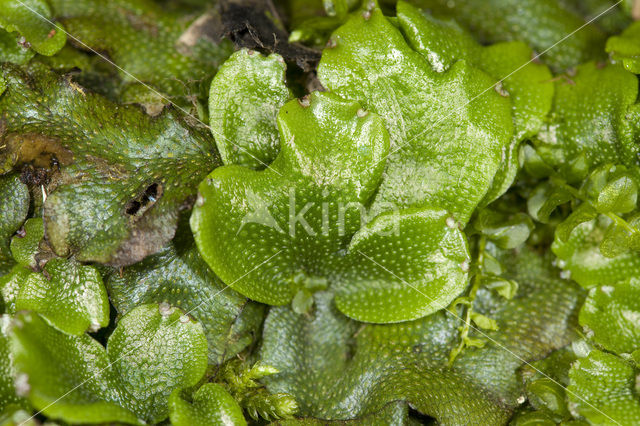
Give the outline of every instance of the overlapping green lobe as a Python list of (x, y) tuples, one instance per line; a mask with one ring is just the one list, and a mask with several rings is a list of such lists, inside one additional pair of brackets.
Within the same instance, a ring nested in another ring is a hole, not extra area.
[(607, 40), (606, 50), (614, 61), (620, 63), (629, 71), (636, 74), (640, 74), (640, 23), (634, 22), (619, 35), (611, 37)]
[[(200, 186), (200, 199), (192, 213), (191, 224), (200, 253), (223, 281), (246, 296), (264, 303), (280, 305), (288, 303), (301, 291), (313, 292), (331, 285), (337, 291), (339, 308), (352, 317), (367, 321), (390, 322), (420, 317), (443, 307), (461, 291), (466, 282), (465, 264), (468, 260), (465, 238), (445, 211), (413, 209), (382, 214), (364, 226), (360, 210), (367, 208), (380, 180), (389, 144), (388, 136), (379, 117), (362, 109), (358, 103), (344, 100), (333, 94), (316, 92), (308, 98), (287, 103), (279, 113), (281, 152), (269, 169), (258, 172), (237, 166), (226, 166), (215, 170)], [(392, 303), (393, 309), (379, 309)]]
[(587, 357), (580, 359), (573, 363), (569, 373), (570, 379), (570, 384), (567, 390), (569, 399), (573, 405), (574, 414), (585, 417), (591, 424), (631, 426), (640, 423), (640, 402), (635, 391), (638, 372), (631, 363), (613, 354), (596, 350), (592, 350)]
[(577, 226), (566, 241), (562, 241), (557, 234), (551, 250), (558, 256), (558, 266), (565, 271), (565, 275), (586, 288), (604, 285), (613, 285), (630, 277), (636, 277), (640, 272), (640, 259), (635, 251), (626, 251), (614, 257), (606, 257), (601, 253), (600, 246), (607, 230), (611, 224), (611, 220), (603, 215), (595, 219), (585, 222)]
[(25, 280), (33, 271), (30, 270), (19, 264), (16, 264), (9, 270), (7, 274), (0, 276), (0, 293), (2, 297), (4, 312), (12, 313), (16, 313), (15, 304), (20, 289)]
[(466, 287), (469, 258), (466, 240), (458, 228), (451, 225), (451, 217), (443, 210), (407, 209), (389, 214), (382, 214), (359, 230), (353, 237), (347, 249), (348, 253), (338, 270), (335, 287), (337, 308), (349, 317), (365, 321), (389, 323), (419, 318), (446, 307)]
[(36, 257), (39, 251), (39, 246), (44, 236), (44, 228), (42, 218), (30, 218), (25, 221), (20, 234), (16, 234), (11, 240), (10, 246), (10, 250), (14, 260), (18, 263), (26, 268), (30, 268), (35, 271), (39, 266)]
[(105, 281), (113, 304), (120, 314), (126, 314), (137, 306), (148, 303), (168, 303), (179, 308), (188, 313), (200, 322), (207, 338), (209, 363), (218, 364), (234, 356), (252, 342), (257, 336), (263, 317), (263, 307), (250, 301), (225, 285), (210, 269), (198, 252), (187, 224), (179, 228), (177, 235), (171, 243), (160, 252), (147, 258), (141, 262), (118, 271), (113, 271)]
[(318, 72), (321, 82), (330, 90), (346, 98), (358, 100), (362, 105), (383, 117), (391, 137), (391, 149), (385, 176), (376, 196), (374, 207), (382, 210), (392, 205), (398, 208), (432, 206), (450, 211), (458, 221), (465, 223), (488, 191), (499, 168), (503, 150), (511, 139), (513, 130), (509, 101), (492, 90), (487, 91), (496, 81), (466, 61), (458, 61), (445, 72), (434, 72), (427, 60), (408, 45), (401, 32), (376, 7), (356, 13), (333, 34), (331, 44), (323, 53)]
[[(315, 93), (303, 103), (291, 100), (278, 114), (282, 145), (280, 154), (268, 170), (257, 172), (238, 166), (227, 166), (215, 169), (199, 187), (201, 197), (193, 210), (191, 224), (200, 252), (214, 270), (225, 282), (253, 299), (267, 303), (280, 304), (289, 302), (297, 290), (293, 277), (301, 269), (311, 276), (334, 268), (328, 265), (316, 273), (314, 264), (332, 260), (331, 254), (345, 246), (347, 237), (339, 235), (337, 226), (330, 226), (323, 235), (320, 225), (320, 204), (325, 200), (337, 207), (338, 202), (358, 202), (365, 204), (374, 192), (383, 168), (382, 164), (375, 166), (374, 162), (384, 156), (388, 149), (388, 136), (377, 116), (358, 117), (359, 104), (342, 100), (333, 94)], [(360, 227), (359, 211), (346, 211), (343, 227), (345, 235), (351, 235)], [(314, 218), (311, 222), (289, 223), (290, 203), (296, 214), (308, 203), (314, 204), (307, 215)], [(269, 264), (243, 278), (243, 274), (275, 254), (286, 249), (293, 243), (298, 250), (288, 250)], [(300, 261), (310, 263), (305, 268), (295, 267), (295, 257), (300, 257)], [(252, 285), (263, 280), (264, 286)], [(284, 283), (273, 280), (281, 277)]]
[[(579, 344), (574, 343), (558, 350), (541, 359), (523, 367), (521, 373), (525, 386), (526, 394), (528, 401), (535, 413), (551, 421), (560, 422), (571, 417), (566, 389), (569, 383), (569, 371), (571, 364), (577, 360), (576, 353), (573, 349)], [(525, 419), (530, 416), (534, 418), (534, 414), (524, 415)], [(517, 424), (528, 424), (515, 422)]]
[[(0, 62), (9, 62), (21, 65), (27, 63), (35, 55), (35, 51), (20, 43), (22, 36), (16, 33), (12, 33), (0, 28)], [(3, 91), (3, 83), (0, 77), (0, 95)]]
[[(139, 422), (136, 415), (117, 403), (119, 397), (117, 389), (109, 381), (110, 371), (108, 367), (109, 362), (104, 349), (100, 344), (87, 335), (74, 336), (63, 333), (50, 326), (36, 314), (22, 313), (15, 316), (11, 337), (11, 349), (17, 374), (22, 374), (29, 387), (29, 392), (25, 395), (35, 408), (43, 409), (56, 400), (57, 402), (44, 410), (44, 414), (52, 418), (62, 418), (71, 423), (92, 423), (116, 421), (135, 424)], [(60, 397), (75, 387), (79, 387), (59, 401)]]
[(158, 422), (168, 416), (167, 400), (174, 389), (193, 386), (203, 377), (207, 364), (207, 342), (201, 325), (179, 310), (164, 304), (149, 304), (140, 306), (121, 319), (109, 339), (106, 353), (120, 379), (119, 390), (130, 397), (122, 404), (149, 422)]
[(39, 313), (53, 325), (64, 332), (77, 335), (81, 334), (88, 330), (95, 331), (109, 324), (109, 303), (101, 276), (94, 267), (81, 265), (71, 260), (55, 258), (49, 261), (45, 266), (43, 272), (29, 272), (21, 266), (16, 266), (12, 273), (0, 279), (1, 292), (6, 301), (10, 303), (8, 312), (13, 313), (23, 310), (31, 310)]
[(637, 147), (634, 141), (636, 121), (634, 114), (630, 114), (630, 109), (636, 101), (638, 86), (636, 77), (621, 67), (612, 65), (599, 65), (591, 61), (576, 68), (575, 73), (559, 78), (555, 84), (555, 93), (554, 106), (548, 121), (533, 141), (538, 153), (547, 164), (555, 169), (566, 179), (571, 182), (580, 182), (586, 178), (589, 171), (600, 165), (607, 163), (626, 165), (632, 170), (636, 170)]
[(229, 393), (221, 385), (213, 383), (206, 383), (195, 392), (191, 398), (191, 402), (183, 398), (178, 389), (172, 393), (169, 399), (169, 407), (171, 424), (175, 426), (207, 425), (216, 426), (229, 425), (242, 426), (247, 424), (242, 413), (242, 409)]
[(26, 408), (28, 405), (24, 399), (17, 395), (14, 383), (15, 373), (11, 359), (10, 342), (8, 335), (8, 328), (12, 318), (8, 315), (1, 315), (0, 318), (0, 417), (15, 409)]
[(0, 3), (0, 27), (4, 28), (7, 32), (19, 32), (31, 46), (34, 51), (42, 55), (51, 56), (60, 50), (66, 44), (67, 36), (63, 26), (58, 23), (51, 22), (52, 18), (52, 13), (49, 4), (46, 0), (2, 0)]
[(549, 49), (541, 58), (557, 70), (563, 70), (590, 60), (603, 57), (603, 48), (605, 41), (605, 34), (594, 24), (586, 24), (587, 20), (607, 9), (612, 3), (603, 2), (592, 12), (587, 12), (588, 18), (584, 18), (572, 7), (568, 7), (568, 2), (560, 2), (552, 0), (471, 0), (450, 2), (446, 0), (411, 0), (416, 6), (432, 11), (433, 15), (454, 18), (472, 32), (481, 42), (490, 43), (505, 41), (520, 40), (524, 41), (537, 52), (541, 53)]
[(506, 424), (523, 390), (518, 371), (524, 360), (542, 358), (554, 349), (564, 346), (573, 338), (577, 310), (582, 300), (581, 290), (573, 284), (556, 278), (557, 271), (531, 251), (526, 250), (517, 257), (507, 251), (508, 276), (520, 284), (518, 295), (509, 301), (486, 290), (479, 292), (475, 309), (496, 318), (500, 330), (488, 332), (486, 337), (473, 332), (474, 337), (489, 340), (484, 348), (467, 349), (457, 358), (452, 368), (447, 367), (448, 353), (457, 344), (459, 320), (443, 311), (415, 321), (391, 325), (362, 325), (344, 317), (335, 309), (329, 293), (316, 293), (316, 309), (310, 316), (298, 315), (287, 307), (272, 308), (265, 324), (260, 360), (281, 372), (264, 380), (272, 392), (287, 392), (293, 395), (300, 405), (300, 415), (326, 419), (343, 419), (359, 417), (380, 409), (390, 401), (404, 400), (417, 410), (445, 424)]
[(58, 329), (67, 333), (79, 335), (87, 331), (94, 332), (109, 324), (109, 301), (99, 272), (93, 266), (84, 266), (72, 260), (56, 258), (48, 261), (41, 272), (33, 272), (25, 276), (19, 270), (16, 284), (18, 288), (14, 287), (15, 295), (15, 311), (30, 310), (38, 313)]
[(259, 169), (264, 168), (274, 160), (279, 150), (279, 138), (276, 122), (279, 109), (291, 98), (291, 93), (285, 82), (286, 65), (280, 55), (272, 54), (266, 57), (256, 52), (243, 49), (236, 52), (222, 65), (212, 81), (209, 96), (209, 124), (224, 164), (236, 164)]
[[(527, 207), (530, 215), (536, 220), (543, 223), (560, 220), (555, 229), (555, 242), (551, 248), (558, 254), (563, 269), (565, 261), (569, 261), (569, 269), (575, 269), (581, 261), (580, 251), (592, 251), (583, 246), (599, 246), (593, 258), (585, 257), (583, 264), (588, 268), (601, 269), (605, 263), (614, 261), (600, 258), (614, 259), (624, 255), (633, 262), (632, 252), (640, 249), (640, 232), (636, 229), (640, 223), (640, 216), (636, 213), (638, 194), (638, 168), (607, 163), (595, 168), (583, 182), (579, 189), (568, 184), (566, 180), (552, 172), (549, 179), (541, 182), (528, 194)], [(579, 231), (575, 228), (590, 221), (592, 225), (583, 225)], [(577, 281), (589, 287), (580, 277), (576, 277)], [(570, 206), (572, 210), (568, 216), (566, 209)], [(594, 277), (585, 276), (587, 280)]]
[(9, 86), (0, 99), (6, 145), (0, 153), (1, 172), (7, 172), (23, 162), (31, 162), (46, 168), (55, 159), (62, 169), (49, 186), (43, 214), (47, 238), (55, 253), (61, 256), (74, 255), (79, 261), (94, 261), (115, 265), (131, 264), (161, 249), (174, 235), (180, 211), (189, 208), (195, 197), (195, 185), (220, 162), (213, 142), (207, 134), (188, 125), (176, 114), (168, 113), (152, 119), (137, 108), (118, 106), (97, 95), (86, 92), (68, 77), (60, 78), (36, 66), (28, 74), (5, 64), (2, 72)]
[(619, 354), (624, 353), (631, 353), (640, 347), (640, 324), (638, 320), (640, 313), (640, 280), (636, 277), (632, 277), (627, 280), (612, 285), (608, 285), (592, 288), (580, 312), (580, 323), (594, 332), (594, 340), (608, 350)]
[(551, 73), (545, 65), (531, 62), (532, 51), (525, 43), (517, 41), (497, 44), (485, 47), (479, 44), (453, 21), (442, 21), (424, 13), (407, 3), (400, 1), (397, 6), (398, 21), (401, 29), (410, 46), (425, 57), (435, 71), (442, 72), (448, 69), (459, 60), (464, 60), (490, 75), (496, 82), (496, 86), (487, 86), (485, 90), (495, 90), (504, 97), (508, 97), (511, 103), (514, 126), (514, 133), (508, 145), (504, 146), (500, 168), (485, 199), (485, 203), (491, 202), (506, 191), (512, 184), (519, 166), (518, 161), (518, 146), (521, 141), (534, 135), (538, 132), (551, 107), (554, 90)]
[(15, 174), (9, 174), (4, 176), (0, 176), (0, 211), (2, 214), (0, 217), (0, 275), (4, 274), (11, 266), (13, 262), (10, 250), (10, 241), (12, 236), (20, 227), (24, 221), (29, 211), (29, 194), (28, 187), (20, 181), (19, 176)]
[(21, 313), (15, 317), (10, 338), (16, 372), (28, 386), (25, 393), (30, 403), (46, 415), (72, 423), (122, 422), (132, 424), (163, 421), (168, 415), (168, 399), (173, 389), (193, 386), (201, 379), (207, 365), (206, 340), (201, 326), (191, 320), (180, 311), (167, 305), (150, 304), (138, 307), (121, 319), (110, 338), (106, 349), (86, 334), (75, 336), (63, 333), (50, 326), (35, 313)]

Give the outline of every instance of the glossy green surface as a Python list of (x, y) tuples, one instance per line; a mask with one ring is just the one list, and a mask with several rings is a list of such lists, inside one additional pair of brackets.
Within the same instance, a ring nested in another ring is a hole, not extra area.
[(397, 4), (398, 20), (402, 31), (411, 47), (423, 55), (435, 71), (442, 72), (448, 69), (459, 60), (464, 60), (487, 73), (495, 82), (503, 81), (492, 88), (511, 101), (514, 130), (511, 142), (503, 147), (502, 158), (499, 170), (483, 203), (490, 202), (502, 195), (512, 184), (519, 166), (518, 161), (518, 146), (521, 141), (534, 135), (538, 132), (551, 106), (554, 90), (551, 73), (545, 65), (531, 62), (533, 51), (521, 42), (500, 43), (485, 47), (479, 44), (453, 21), (445, 20), (438, 20), (402, 1)]
[(121, 403), (147, 422), (159, 422), (168, 416), (168, 398), (174, 389), (194, 386), (203, 377), (207, 364), (207, 342), (201, 325), (179, 310), (166, 304), (148, 304), (137, 307), (120, 320), (116, 328), (109, 338), (106, 352), (113, 371), (119, 378), (122, 399)]
[[(604, 57), (602, 50), (605, 42), (605, 35), (594, 23), (581, 28), (590, 17), (584, 18), (565, 3), (553, 0), (411, 0), (417, 6), (431, 10), (437, 15), (452, 17), (471, 31), (482, 42), (494, 42), (517, 40), (523, 40), (539, 53), (552, 48), (541, 58), (559, 71), (595, 58)], [(602, 4), (593, 15), (605, 10), (612, 4)]]
[(542, 411), (547, 412), (551, 418), (555, 417), (560, 419), (567, 418), (569, 414), (567, 405), (565, 401), (566, 395), (564, 386), (557, 383), (554, 379), (546, 378), (541, 378), (527, 383), (527, 392), (529, 400), (536, 409)]
[(562, 176), (573, 182), (581, 182), (586, 176), (587, 170), (606, 163), (621, 164), (636, 168), (637, 147), (634, 141), (634, 118), (629, 114), (629, 107), (635, 103), (638, 91), (637, 79), (630, 73), (619, 66), (607, 65), (603, 66), (590, 62), (576, 68), (575, 72), (559, 78), (555, 84), (555, 96), (553, 110), (547, 122), (533, 141), (538, 152), (547, 164), (559, 171)]
[(74, 336), (57, 331), (34, 313), (23, 313), (16, 316), (11, 337), (11, 349), (17, 373), (26, 383), (25, 394), (32, 405), (51, 418), (61, 418), (70, 423), (122, 422), (132, 424), (161, 421), (169, 415), (167, 400), (174, 389), (193, 386), (201, 379), (206, 367), (206, 340), (201, 326), (188, 318), (180, 311), (167, 305), (148, 304), (138, 307), (121, 319), (111, 336), (106, 349), (86, 334)]
[(30, 274), (32, 274), (32, 271), (19, 264), (15, 264), (7, 274), (0, 276), (0, 292), (4, 306), (3, 312), (14, 313), (16, 312), (15, 305), (18, 294), (22, 285)]
[(584, 287), (588, 288), (599, 285), (613, 285), (630, 277), (634, 277), (640, 275), (640, 259), (636, 252), (628, 251), (613, 257), (605, 257), (600, 251), (600, 245), (607, 229), (611, 222), (608, 218), (601, 216), (599, 218), (583, 223), (575, 228), (566, 242), (561, 241), (557, 236), (552, 246), (552, 250), (558, 258), (557, 265), (565, 271), (565, 276), (569, 277)]
[(125, 314), (141, 304), (152, 303), (168, 303), (181, 309), (199, 321), (203, 328), (208, 341), (208, 356), (210, 364), (218, 364), (231, 358), (255, 340), (263, 317), (263, 307), (249, 300), (226, 286), (209, 268), (198, 252), (188, 227), (180, 227), (176, 238), (160, 252), (136, 264), (111, 273), (105, 280), (112, 303), (120, 314)]
[(25, 400), (16, 394), (14, 382), (15, 372), (12, 363), (10, 348), (9, 346), (10, 342), (8, 336), (8, 329), (11, 319), (9, 315), (1, 315), (0, 318), (0, 416), (14, 409), (27, 408), (28, 405)]
[(459, 61), (445, 72), (434, 71), (424, 56), (411, 48), (400, 31), (377, 8), (356, 13), (333, 34), (331, 47), (324, 50), (318, 71), (321, 82), (330, 90), (346, 98), (359, 100), (365, 108), (377, 113), (383, 118), (391, 137), (391, 149), (384, 177), (373, 206), (380, 209), (429, 206), (450, 211), (459, 222), (466, 223), (475, 208), (489, 191), (494, 177), (499, 170), (502, 153), (512, 137), (513, 129), (509, 100), (490, 89), (496, 81), (466, 61)]
[(27, 186), (21, 182), (16, 174), (9, 174), (4, 176), (0, 176), (0, 212), (3, 212), (0, 216), (0, 276), (4, 274), (11, 266), (13, 262), (10, 250), (10, 242), (11, 238), (20, 227), (26, 218), (29, 208), (29, 192)]
[(640, 74), (640, 23), (636, 22), (627, 27), (623, 33), (617, 36), (610, 37), (607, 41), (606, 50), (614, 61), (622, 64), (627, 70), (636, 74)]
[[(87, 335), (74, 336), (65, 334), (48, 325), (44, 320), (35, 314), (21, 313), (13, 321), (18, 321), (10, 336), (12, 353), (17, 374), (21, 374), (27, 385), (25, 395), (36, 409), (45, 409), (42, 413), (53, 418), (62, 418), (71, 423), (80, 423), (119, 422), (131, 424), (139, 424), (137, 416), (117, 403), (119, 397), (117, 387), (111, 387), (109, 363), (105, 350), (99, 343)], [(74, 388), (78, 388), (58, 401), (58, 399)], [(57, 402), (49, 407), (53, 401)]]
[(0, 0), (0, 26), (9, 32), (17, 32), (23, 36), (33, 49), (36, 52), (43, 55), (50, 56), (54, 54), (62, 48), (66, 42), (67, 36), (64, 27), (56, 22), (52, 23), (47, 21), (54, 20), (50, 6), (48, 1), (44, 0)]
[(229, 425), (242, 426), (247, 424), (242, 413), (242, 410), (234, 399), (221, 385), (212, 383), (206, 383), (195, 392), (191, 398), (191, 401), (185, 400), (180, 394), (179, 390), (174, 391), (169, 399), (170, 420), (172, 425), (177, 426), (189, 426), (193, 425), (212, 426), (225, 426)]
[[(5, 62), (9, 62), (21, 65), (29, 61), (35, 55), (35, 51), (20, 44), (21, 38), (19, 34), (9, 32), (3, 29), (0, 29), (0, 61)], [(3, 91), (3, 84), (0, 80), (0, 95)]]
[(574, 409), (576, 413), (586, 418), (591, 424), (632, 426), (640, 423), (640, 402), (635, 391), (637, 370), (628, 362), (612, 354), (594, 350), (585, 358), (580, 359), (573, 364), (569, 373), (571, 382), (568, 388), (569, 399), (574, 405)]
[(567, 398), (567, 387), (569, 383), (569, 371), (571, 364), (577, 360), (574, 343), (551, 353), (545, 358), (524, 366), (521, 371), (522, 379), (524, 380), (527, 399), (534, 411), (518, 417), (514, 424), (535, 425), (535, 419), (545, 419), (546, 424), (575, 424), (570, 422), (571, 417), (570, 404)]
[(42, 218), (31, 218), (26, 221), (22, 228), (23, 234), (16, 235), (11, 239), (10, 248), (14, 260), (23, 266), (30, 269), (36, 270), (37, 266), (36, 256), (38, 253), (40, 243), (44, 236), (44, 228)]
[(594, 332), (594, 340), (600, 344), (606, 349), (616, 353), (631, 353), (640, 347), (640, 297), (640, 281), (635, 276), (614, 285), (608, 285), (592, 288), (580, 312), (580, 323)]
[(276, 121), (279, 109), (292, 97), (285, 80), (286, 65), (280, 55), (272, 54), (266, 57), (257, 52), (244, 49), (234, 53), (220, 68), (212, 82), (209, 94), (209, 123), (224, 164), (236, 164), (258, 169), (264, 168), (274, 160), (279, 150), (279, 138)]
[[(529, 216), (522, 213), (510, 214), (506, 214), (496, 210), (492, 210), (488, 209), (481, 210), (472, 224), (474, 230), (479, 232), (501, 249), (513, 249), (522, 246), (527, 240), (535, 226)], [(499, 275), (501, 267), (498, 267), (497, 273)]]
[[(292, 280), (299, 270), (307, 271), (307, 275), (323, 275), (322, 261), (345, 246), (348, 238), (359, 228), (359, 212), (348, 211), (342, 224), (345, 236), (339, 235), (336, 222), (324, 232), (321, 228), (321, 204), (323, 200), (336, 210), (339, 203), (358, 202), (365, 204), (375, 192), (384, 164), (374, 164), (388, 152), (388, 136), (377, 115), (358, 116), (359, 105), (326, 93), (313, 93), (304, 106), (297, 100), (289, 102), (280, 112), (278, 118), (282, 144), (280, 155), (269, 169), (257, 172), (238, 166), (228, 166), (215, 169), (199, 187), (200, 197), (192, 213), (191, 224), (200, 253), (223, 281), (252, 299), (271, 304), (287, 304), (300, 286)], [(312, 222), (293, 221), (289, 213), (291, 208), (297, 214), (308, 202), (315, 205), (307, 207)], [(247, 276), (242, 276), (263, 261), (282, 250), (287, 251), (274, 260), (275, 267), (263, 267)], [(328, 141), (326, 147), (318, 146), (317, 139)], [(295, 257), (304, 265), (296, 267)], [(334, 270), (332, 265), (324, 270)]]
[(102, 279), (96, 269), (91, 266), (83, 266), (75, 262), (64, 259), (52, 259), (46, 264), (42, 273), (34, 272), (25, 277), (23, 282), (19, 286), (15, 300), (15, 311), (30, 310), (40, 314), (57, 328), (67, 333), (78, 335), (88, 330), (95, 331), (109, 324), (109, 303)]
[(43, 217), (48, 241), (57, 255), (64, 256), (73, 255), (79, 261), (93, 261), (115, 265), (131, 264), (159, 250), (173, 237), (177, 224), (179, 212), (189, 207), (194, 200), (196, 184), (220, 162), (214, 145), (207, 133), (191, 128), (175, 114), (167, 113), (152, 120), (137, 108), (119, 106), (99, 96), (87, 92), (68, 78), (60, 78), (37, 67), (37, 71), (28, 74), (7, 65), (2, 69), (9, 86), (0, 99), (1, 116), (5, 123), (6, 143), (0, 154), (0, 163), (4, 172), (21, 163), (34, 160), (50, 167), (51, 157), (55, 157), (63, 171), (48, 187)]
[[(300, 415), (328, 419), (344, 419), (362, 416), (378, 410), (390, 401), (403, 400), (420, 412), (436, 418), (438, 422), (445, 424), (505, 424), (523, 391), (517, 371), (523, 363), (518, 359), (534, 359), (566, 344), (571, 338), (571, 332), (565, 327), (575, 323), (575, 315), (581, 299), (581, 291), (572, 283), (554, 278), (556, 271), (529, 251), (514, 258), (513, 252), (508, 252), (509, 276), (522, 285), (517, 297), (508, 301), (487, 291), (479, 294), (477, 310), (492, 315), (498, 322), (499, 330), (486, 332), (491, 339), (483, 348), (465, 350), (456, 360), (452, 369), (447, 367), (448, 353), (457, 342), (459, 321), (443, 311), (416, 321), (390, 325), (362, 325), (341, 315), (332, 303), (330, 293), (316, 293), (316, 310), (310, 316), (300, 316), (287, 307), (272, 308), (265, 324), (260, 360), (278, 369), (280, 373), (265, 379), (272, 392), (290, 392), (300, 404)], [(486, 339), (474, 331), (472, 337)]]
[[(339, 275), (336, 284), (336, 307), (350, 317), (362, 321), (387, 323), (417, 319), (446, 307), (466, 286), (469, 257), (466, 240), (458, 228), (450, 226), (450, 216), (444, 211), (409, 209), (398, 212), (382, 214), (359, 230), (351, 240), (345, 260), (347, 264), (339, 267)], [(394, 236), (386, 235), (396, 229)]]
[[(635, 16), (640, 2), (625, 0), (609, 14), (570, 34), (616, 0), (279, 0), (275, 2), (184, 0), (27, 0), (80, 39), (66, 42), (10, 0), (0, 0), (0, 317), (0, 424), (175, 424), (532, 425), (640, 424), (640, 284), (640, 211), (638, 207), (640, 115)], [(537, 58), (536, 53), (559, 41), (550, 51)], [(284, 32), (271, 40), (272, 25)]]
[[(384, 214), (363, 226), (360, 210), (367, 208), (379, 182), (388, 148), (388, 136), (378, 116), (363, 111), (357, 103), (342, 100), (333, 94), (315, 93), (308, 98), (286, 104), (280, 112), (278, 121), (283, 144), (280, 154), (269, 169), (257, 172), (238, 166), (226, 166), (216, 170), (199, 186), (200, 200), (194, 209), (191, 224), (198, 247), (204, 258), (225, 283), (254, 300), (274, 305), (287, 304), (300, 291), (313, 291), (330, 286), (337, 290), (339, 308), (348, 315), (365, 321), (390, 322), (418, 318), (445, 306), (466, 286), (464, 264), (468, 257), (465, 239), (455, 226), (447, 226), (448, 215), (442, 211), (412, 209)], [(390, 303), (394, 309), (379, 310)], [(326, 141), (325, 146), (318, 146), (318, 139)]]
[(587, 199), (599, 213), (611, 213), (622, 214), (629, 213), (635, 210), (637, 206), (638, 196), (638, 184), (634, 174), (638, 174), (635, 168), (628, 170), (623, 166), (616, 166), (609, 164), (604, 164), (594, 170), (583, 184), (581, 190)]

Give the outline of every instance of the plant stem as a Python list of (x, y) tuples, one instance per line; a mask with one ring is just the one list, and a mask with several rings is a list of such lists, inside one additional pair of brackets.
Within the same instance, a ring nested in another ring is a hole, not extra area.
[(449, 359), (448, 366), (452, 366), (456, 358), (462, 351), (465, 348), (468, 335), (471, 328), (471, 316), (475, 299), (478, 291), (481, 285), (481, 269), (484, 262), (485, 249), (486, 245), (486, 237), (482, 234), (478, 240), (477, 249), (477, 256), (475, 274), (472, 280), (472, 284), (468, 298), (468, 303), (464, 308), (464, 322), (462, 327), (460, 327), (460, 341), (456, 347), (451, 351)]

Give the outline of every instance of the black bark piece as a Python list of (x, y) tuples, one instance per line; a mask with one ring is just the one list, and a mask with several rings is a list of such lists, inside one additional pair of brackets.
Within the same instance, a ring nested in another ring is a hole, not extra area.
[(271, 1), (255, 0), (226, 0), (220, 3), (220, 13), (223, 31), (223, 35), (232, 41), (237, 47), (263, 51), (269, 53), (274, 52), (280, 54), (288, 63), (294, 63), (305, 72), (313, 71), (320, 60), (321, 52), (299, 44), (288, 42), (288, 33), (276, 24), (277, 12)]

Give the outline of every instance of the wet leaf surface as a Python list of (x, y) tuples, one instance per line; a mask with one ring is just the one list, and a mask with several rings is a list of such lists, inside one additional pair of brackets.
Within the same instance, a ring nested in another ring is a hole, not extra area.
[(34, 313), (23, 313), (16, 316), (10, 336), (12, 353), (18, 377), (22, 376), (27, 386), (25, 393), (30, 402), (48, 416), (76, 423), (121, 422), (131, 424), (146, 422), (159, 422), (168, 416), (167, 400), (174, 389), (196, 385), (206, 369), (206, 340), (201, 326), (188, 318), (180, 311), (167, 305), (150, 304), (138, 307), (121, 320), (111, 336), (106, 349), (86, 334), (78, 336), (69, 335), (56, 330)]
[[(288, 303), (301, 292), (314, 292), (331, 285), (337, 291), (339, 308), (349, 316), (366, 321), (389, 322), (418, 318), (446, 306), (466, 285), (465, 263), (468, 257), (465, 239), (446, 212), (440, 210), (412, 209), (384, 214), (363, 226), (361, 210), (367, 207), (379, 181), (388, 147), (388, 136), (379, 117), (362, 111), (357, 103), (345, 101), (332, 94), (314, 93), (308, 98), (286, 104), (279, 114), (281, 152), (270, 168), (258, 172), (237, 166), (225, 166), (214, 171), (199, 188), (202, 203), (197, 203), (191, 219), (191, 225), (202, 256), (225, 283), (254, 300), (277, 305)], [(326, 148), (318, 148), (318, 139), (327, 140)], [(407, 288), (405, 281), (413, 283), (414, 288)], [(224, 234), (222, 245), (217, 241)], [(381, 310), (382, 305), (393, 309)]]
[(206, 383), (192, 395), (191, 402), (181, 397), (179, 390), (174, 391), (169, 400), (169, 406), (171, 423), (176, 426), (188, 426), (196, 424), (201, 425), (213, 425), (230, 424), (242, 426), (247, 424), (242, 413), (242, 410), (233, 398), (221, 385), (212, 383)]
[(105, 281), (113, 304), (120, 314), (124, 315), (141, 304), (154, 303), (168, 303), (187, 312), (201, 323), (208, 341), (208, 355), (210, 364), (219, 364), (233, 357), (256, 339), (262, 322), (264, 310), (262, 306), (250, 301), (224, 284), (209, 268), (198, 252), (188, 227), (181, 227), (177, 236), (170, 244), (158, 253), (132, 266), (112, 271)]
[(321, 82), (330, 90), (348, 99), (355, 99), (362, 103), (363, 107), (379, 114), (384, 120), (391, 137), (391, 148), (385, 175), (375, 201), (381, 209), (432, 206), (450, 211), (459, 222), (466, 223), (475, 208), (487, 193), (499, 168), (502, 153), (512, 136), (513, 128), (509, 101), (492, 90), (487, 91), (496, 81), (464, 60), (457, 62), (446, 72), (435, 72), (425, 58), (409, 46), (402, 33), (376, 8), (355, 14), (333, 34), (331, 48), (325, 49), (318, 71)]
[(10, 251), (10, 241), (15, 232), (19, 229), (26, 218), (29, 210), (29, 192), (27, 186), (21, 182), (18, 175), (14, 174), (9, 174), (4, 176), (0, 176), (0, 211), (3, 213), (0, 216), (0, 276), (5, 273), (11, 267), (13, 260)]
[[(493, 296), (488, 292), (481, 294), (478, 308), (497, 320), (500, 330), (487, 332), (491, 339), (483, 348), (467, 349), (456, 361), (452, 368), (447, 367), (448, 352), (456, 344), (458, 321), (443, 311), (416, 321), (387, 325), (373, 325), (359, 324), (341, 315), (335, 308), (328, 293), (317, 293), (315, 311), (309, 315), (299, 315), (287, 307), (272, 308), (265, 324), (264, 340), (260, 355), (261, 362), (274, 366), (282, 372), (265, 379), (272, 392), (290, 392), (299, 402), (302, 415), (326, 419), (345, 419), (361, 416), (382, 408), (388, 401), (405, 400), (420, 412), (429, 415), (446, 424), (500, 424), (507, 421), (523, 390), (517, 371), (524, 361), (537, 359), (566, 344), (572, 339), (571, 324), (576, 324), (577, 309), (582, 298), (580, 290), (573, 284), (558, 279), (549, 264), (527, 250), (509, 262), (510, 277), (518, 281), (521, 287), (516, 297), (509, 301)], [(486, 338), (475, 333), (473, 337)]]
[(137, 108), (118, 106), (99, 96), (87, 92), (67, 77), (61, 78), (37, 68), (28, 74), (6, 65), (2, 72), (8, 82), (7, 90), (0, 99), (1, 117), (6, 145), (0, 154), (5, 172), (21, 162), (50, 163), (53, 159), (60, 165), (61, 171), (47, 188), (48, 195), (44, 207), (44, 220), (47, 239), (56, 254), (63, 256), (73, 255), (77, 260), (99, 262), (116, 266), (134, 263), (161, 249), (174, 235), (180, 211), (188, 209), (195, 200), (195, 186), (208, 172), (220, 163), (212, 139), (202, 131), (191, 128), (173, 112), (151, 119)]
[(279, 109), (293, 96), (285, 81), (286, 64), (280, 55), (272, 54), (266, 57), (256, 52), (242, 49), (231, 56), (220, 68), (213, 80), (209, 94), (209, 122), (224, 164), (237, 164), (252, 168), (262, 169), (274, 160), (279, 150), (279, 138), (276, 121)]

